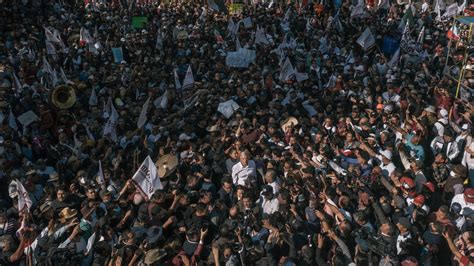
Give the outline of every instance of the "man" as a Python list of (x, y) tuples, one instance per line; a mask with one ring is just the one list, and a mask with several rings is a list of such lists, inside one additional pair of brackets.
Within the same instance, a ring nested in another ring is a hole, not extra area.
[(278, 208), (279, 204), (278, 199), (274, 197), (273, 188), (269, 185), (265, 185), (262, 190), (261, 195), (258, 201), (257, 202), (261, 207), (263, 209), (263, 213), (270, 215), (278, 211)]
[(232, 177), (234, 185), (240, 185), (248, 187), (252, 187), (256, 179), (256, 164), (251, 158), (250, 152), (245, 151), (240, 154), (240, 162), (232, 167)]
[(451, 162), (457, 158), (460, 152), (458, 145), (458, 144), (454, 139), (453, 132), (450, 130), (444, 130), (444, 134), (443, 137), (439, 137), (434, 138), (430, 145), (431, 148), (434, 154), (436, 154), (441, 153), (445, 155), (448, 160), (448, 162)]
[(460, 204), (462, 209), (460, 213), (462, 216), (467, 209), (468, 208), (474, 211), (474, 189), (472, 188), (466, 188), (463, 193), (455, 195), (452, 200), (451, 202), (451, 206), (456, 203)]
[(432, 165), (433, 177), (436, 182), (436, 184), (437, 188), (442, 189), (443, 189), (447, 179), (449, 177), (449, 173), (450, 171), (447, 165), (446, 164), (446, 158), (444, 154), (440, 153), (435, 156), (435, 159)]

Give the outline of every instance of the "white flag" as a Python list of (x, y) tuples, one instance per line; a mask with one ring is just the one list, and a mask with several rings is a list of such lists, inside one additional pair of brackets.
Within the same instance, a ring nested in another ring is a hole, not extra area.
[(14, 85), (15, 93), (18, 94), (22, 93), (23, 89), (22, 85), (14, 71), (13, 72)]
[(458, 7), (458, 14), (464, 12), (465, 7), (466, 9), (467, 0), (464, 0), (462, 4), (459, 6)]
[(373, 46), (375, 45), (375, 39), (372, 33), (368, 27), (365, 30), (358, 39), (357, 42), (364, 50), (368, 50), (369, 49)]
[(237, 33), (240, 26), (241, 21), (239, 21), (236, 25), (234, 22), (232, 19), (233, 18), (230, 18), (228, 23), (228, 27), (227, 28), (229, 32), (227, 36), (235, 36)]
[(62, 40), (61, 35), (60, 37), (60, 32), (58, 30), (54, 29), (53, 31), (55, 32), (53, 33), (55, 38), (60, 41), (58, 43), (59, 45), (62, 49), (66, 48), (66, 47), (63, 41)]
[(441, 3), (439, 3), (443, 0), (436, 0), (436, 2), (434, 10), (437, 15), (436, 18), (437, 21), (441, 21)]
[(178, 91), (179, 90), (183, 87), (182, 86), (180, 82), (178, 74), (175, 68), (174, 73), (175, 83), (175, 87)]
[(53, 74), (53, 70), (46, 58), (47, 57), (43, 57), (43, 69), (42, 67), (43, 72), (47, 73), (52, 75)]
[(18, 130), (18, 126), (16, 122), (16, 118), (12, 112), (11, 108), (10, 110), (9, 117), (9, 127), (14, 130)]
[(359, 0), (358, 4), (352, 9), (350, 16), (351, 19), (359, 17), (363, 17), (365, 15), (364, 6), (364, 0)]
[(46, 41), (46, 47), (48, 56), (49, 55), (55, 55), (57, 54), (56, 49), (53, 44), (49, 41)]
[(89, 96), (89, 100), (88, 102), (90, 106), (96, 106), (98, 103), (98, 99), (94, 88), (92, 88), (90, 98)]
[(158, 31), (157, 33), (157, 37), (156, 41), (155, 48), (161, 50), (163, 49), (163, 37), (161, 31)]
[(34, 61), (36, 57), (36, 55), (33, 49), (28, 49), (28, 57), (29, 61)]
[(159, 177), (157, 171), (155, 164), (148, 155), (140, 166), (136, 173), (133, 175), (132, 180), (143, 195), (147, 201), (150, 199), (156, 190), (162, 190), (163, 188)]
[(148, 98), (144, 104), (140, 113), (137, 123), (137, 128), (140, 129), (141, 129), (146, 122), (147, 120), (147, 113), (150, 101), (150, 98)]
[(9, 194), (11, 198), (17, 197), (18, 203), (18, 208), (19, 212), (25, 211), (28, 212), (32, 205), (32, 202), (27, 191), (19, 180), (15, 179), (10, 183), (9, 190)]
[(106, 109), (110, 108), (109, 109), (108, 112), (109, 116), (107, 121), (104, 127), (103, 135), (105, 136), (110, 134), (110, 138), (115, 142), (119, 141), (118, 140), (116, 132), (116, 127), (119, 116), (112, 102), (111, 98), (109, 98)]
[(105, 187), (105, 178), (103, 173), (102, 164), (101, 166), (101, 162), (99, 159), (99, 169), (97, 175), (97, 181), (99, 185), (103, 188)]
[(284, 82), (285, 81), (287, 81), (294, 73), (295, 72), (291, 62), (288, 57), (287, 57), (281, 69), (279, 79)]
[(65, 84), (72, 84), (72, 83), (67, 77), (62, 67), (60, 67), (60, 70), (61, 78)]
[(263, 44), (267, 45), (270, 44), (266, 36), (266, 34), (263, 30), (263, 29), (258, 26), (257, 25), (257, 29), (255, 35), (255, 44)]
[(381, 9), (389, 9), (390, 7), (390, 5), (389, 0), (380, 0), (378, 4), (378, 8)]
[(400, 48), (397, 49), (397, 50), (392, 56), (390, 60), (387, 64), (388, 66), (392, 68), (393, 67), (398, 65), (400, 53)]
[(301, 72), (295, 72), (295, 75), (297, 82), (301, 82), (307, 80), (309, 77), (307, 73)]
[(52, 79), (53, 86), (57, 86), (59, 82), (56, 70), (54, 69), (53, 68)]
[(159, 108), (166, 109), (167, 108), (168, 100), (168, 90), (166, 90), (164, 94), (161, 96), (155, 99), (153, 103), (155, 107), (155, 108)]
[(187, 70), (185, 78), (182, 85), (183, 89), (186, 89), (192, 86), (193, 86), (194, 82), (193, 71), (192, 73), (191, 65), (189, 65)]
[(442, 16), (442, 19), (445, 20), (450, 18), (458, 14), (458, 7), (457, 3), (454, 3), (447, 7), (447, 8), (445, 12)]
[(85, 254), (89, 254), (89, 253), (92, 249), (93, 245), (95, 242), (96, 236), (96, 232), (94, 232), (88, 239), (86, 247), (86, 251)]
[(237, 36), (235, 41), (236, 43), (236, 51), (238, 51), (242, 49), (242, 47), (238, 38)]
[(80, 32), (80, 42), (82, 42), (86, 44), (92, 44), (94, 41), (88, 30), (83, 27), (81, 27)]
[(336, 77), (333, 73), (325, 86), (326, 90), (328, 88), (333, 88), (336, 84), (337, 77)]
[(245, 28), (250, 28), (254, 25), (252, 25), (252, 21), (250, 17), (247, 17), (241, 21), (243, 22)]
[(57, 35), (53, 34), (53, 32), (51, 32), (48, 28), (44, 27), (45, 32), (46, 40), (47, 41), (55, 43), (60, 43), (61, 41), (62, 40), (58, 39)]

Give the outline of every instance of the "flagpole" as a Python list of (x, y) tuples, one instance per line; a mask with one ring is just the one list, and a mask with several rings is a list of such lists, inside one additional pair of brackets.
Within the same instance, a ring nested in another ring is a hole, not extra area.
[(465, 65), (467, 61), (467, 59), (469, 48), (471, 41), (472, 29), (473, 23), (470, 23), (469, 29), (468, 40), (468, 41), (466, 49), (464, 56), (462, 67), (459, 78), (456, 91), (455, 98), (459, 97), (458, 96), (461, 84), (465, 70)]

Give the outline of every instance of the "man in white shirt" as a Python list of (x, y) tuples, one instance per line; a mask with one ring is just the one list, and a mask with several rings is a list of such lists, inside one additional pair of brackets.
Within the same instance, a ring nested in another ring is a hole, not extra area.
[(246, 181), (251, 178), (255, 179), (256, 175), (256, 166), (255, 161), (251, 160), (251, 156), (249, 152), (245, 151), (240, 154), (240, 162), (233, 166), (232, 169), (232, 177), (234, 185), (240, 185), (247, 186), (251, 185)]
[(403, 245), (401, 244), (407, 241), (407, 240), (412, 238), (410, 231), (411, 225), (411, 224), (408, 218), (404, 217), (400, 217), (398, 220), (396, 225), (400, 233), (397, 238), (396, 246), (397, 250), (397, 255), (401, 254), (403, 250)]
[(463, 193), (457, 194), (457, 195), (453, 197), (451, 204), (452, 207), (454, 203), (458, 203), (461, 207), (461, 211), (460, 214), (463, 215), (465, 209), (468, 208), (472, 210), (474, 210), (474, 188), (466, 188)]
[(257, 202), (257, 204), (258, 204), (262, 207), (263, 213), (270, 215), (278, 211), (279, 207), (279, 203), (277, 198), (275, 198), (273, 192), (273, 188), (269, 185), (265, 185), (262, 190), (260, 198)]
[(375, 156), (381, 161), (380, 166), (382, 170), (382, 174), (387, 178), (390, 176), (395, 169), (396, 168), (392, 161), (391, 162), (392, 156), (392, 152), (389, 150), (382, 150)]

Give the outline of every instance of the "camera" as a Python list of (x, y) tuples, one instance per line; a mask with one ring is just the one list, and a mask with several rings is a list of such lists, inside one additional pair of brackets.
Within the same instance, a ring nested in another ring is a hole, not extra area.
[(379, 255), (385, 257), (385, 256), (389, 256), (391, 257), (396, 256), (396, 252), (393, 245), (389, 242), (385, 240), (382, 236), (378, 235), (374, 236), (372, 235), (368, 235), (367, 240), (367, 242), (369, 250)]

